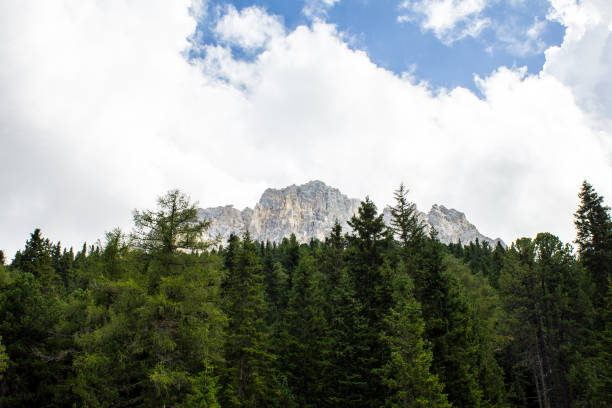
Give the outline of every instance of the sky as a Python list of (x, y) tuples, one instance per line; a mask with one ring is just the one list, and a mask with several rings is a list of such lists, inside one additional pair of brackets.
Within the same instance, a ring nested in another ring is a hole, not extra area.
[(318, 179), (357, 199), (369, 195), (379, 207), (392, 203), (393, 192), (402, 181), (410, 190), (409, 198), (425, 211), (435, 202), (464, 212), (483, 234), (509, 241), (547, 231), (570, 243), (575, 237), (573, 222), (581, 181), (587, 179), (605, 198), (612, 197), (612, 3), (608, 0), (257, 0), (224, 1), (202, 0), (0, 0), (0, 246), (10, 260), (36, 227), (54, 242), (77, 247), (104, 239), (104, 233), (117, 227), (130, 231), (133, 209), (154, 208), (156, 197), (178, 187), (203, 207), (233, 204), (237, 207), (253, 206), (267, 187), (279, 188)]

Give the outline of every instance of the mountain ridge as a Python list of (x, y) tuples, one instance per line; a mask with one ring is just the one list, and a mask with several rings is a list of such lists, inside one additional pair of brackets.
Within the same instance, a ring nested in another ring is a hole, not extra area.
[[(280, 189), (269, 188), (264, 191), (259, 201), (253, 208), (247, 207), (239, 211), (232, 204), (198, 210), (199, 218), (211, 221), (204, 238), (219, 242), (226, 242), (231, 234), (241, 234), (248, 230), (253, 240), (279, 242), (293, 234), (300, 243), (308, 242), (313, 238), (324, 240), (337, 220), (345, 232), (350, 230), (347, 221), (357, 213), (361, 200), (347, 197), (336, 188), (330, 186), (319, 180), (313, 180), (301, 185), (294, 184)], [(439, 204), (434, 204), (428, 214), (417, 210), (417, 215), (424, 225), (428, 233), (434, 226), (442, 243), (460, 242), (467, 244), (478, 239), (481, 243), (486, 242), (493, 247), (499, 243), (506, 246), (500, 238), (492, 239), (480, 233), (476, 227), (468, 221), (464, 213), (454, 209), (449, 209)], [(388, 226), (391, 218), (389, 205), (383, 209), (383, 219)]]

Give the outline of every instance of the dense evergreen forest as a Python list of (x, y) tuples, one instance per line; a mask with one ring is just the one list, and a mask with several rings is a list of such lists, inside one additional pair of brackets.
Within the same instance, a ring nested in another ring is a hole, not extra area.
[(219, 247), (199, 240), (208, 223), (198, 220), (196, 206), (182, 193), (174, 190), (159, 198), (157, 210), (134, 211), (134, 229), (128, 235), (117, 229), (107, 234), (103, 243), (84, 245), (77, 253), (45, 238), (38, 228), (10, 263), (0, 251), (0, 407), (487, 407), (612, 407), (612, 222), (609, 209), (590, 184), (583, 182), (574, 216), (578, 233), (575, 249), (548, 232), (517, 240), (508, 249), (476, 243), (443, 245), (420, 225), (403, 185), (396, 191), (392, 225), (386, 226), (375, 205), (366, 197), (346, 232), (337, 224), (325, 240), (300, 245), (293, 236), (277, 244), (253, 242), (248, 235), (233, 236)]

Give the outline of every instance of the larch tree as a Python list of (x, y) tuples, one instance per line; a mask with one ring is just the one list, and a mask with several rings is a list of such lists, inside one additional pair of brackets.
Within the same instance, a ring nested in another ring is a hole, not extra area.
[(202, 235), (209, 225), (209, 221), (201, 220), (198, 216), (197, 203), (191, 203), (190, 198), (179, 190), (175, 189), (167, 192), (164, 196), (158, 197), (157, 203), (159, 208), (155, 211), (149, 210), (134, 210), (133, 217), (135, 226), (132, 236), (134, 243), (145, 252), (161, 254), (165, 256), (173, 255), (180, 251), (195, 252), (206, 248), (206, 244), (202, 239)]

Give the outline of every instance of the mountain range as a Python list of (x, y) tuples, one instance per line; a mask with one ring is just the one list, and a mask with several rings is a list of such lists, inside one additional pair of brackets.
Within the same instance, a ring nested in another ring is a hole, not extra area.
[[(225, 243), (231, 234), (241, 234), (248, 230), (253, 240), (264, 242), (278, 242), (294, 233), (300, 243), (308, 242), (313, 238), (324, 240), (337, 220), (341, 224), (345, 232), (350, 231), (347, 221), (357, 213), (361, 200), (347, 197), (336, 188), (330, 187), (321, 181), (315, 180), (299, 186), (293, 185), (280, 189), (266, 189), (254, 208), (237, 209), (232, 205), (208, 208), (198, 210), (199, 217), (211, 222), (204, 238)], [(481, 234), (474, 225), (470, 223), (463, 212), (447, 208), (442, 205), (434, 204), (428, 213), (417, 211), (417, 215), (428, 232), (433, 227), (438, 233), (438, 237), (442, 243), (460, 242), (466, 244), (473, 241), (486, 242), (493, 247), (499, 243), (506, 246), (500, 238), (492, 239)], [(391, 217), (390, 208), (386, 206), (383, 210), (385, 223), (389, 224)]]

